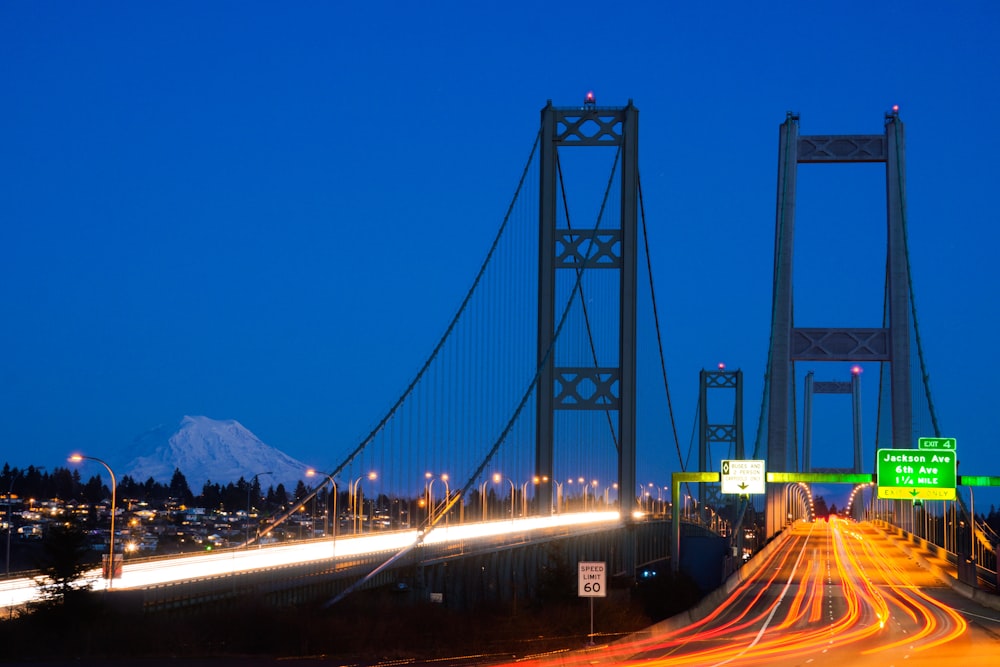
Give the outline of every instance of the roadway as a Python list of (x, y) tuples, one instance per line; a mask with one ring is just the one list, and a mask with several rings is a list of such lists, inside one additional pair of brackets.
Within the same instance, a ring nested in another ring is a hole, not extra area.
[[(553, 531), (569, 531), (581, 528), (614, 525), (621, 522), (617, 512), (582, 512), (509, 520), (442, 526), (422, 535), (415, 530), (365, 534), (238, 549), (221, 549), (210, 552), (132, 561), (126, 560), (120, 577), (111, 582), (101, 577), (100, 569), (87, 572), (82, 581), (95, 590), (132, 590), (275, 569), (296, 564), (377, 554), (391, 554), (410, 547), (420, 540), (427, 544), (463, 543), (475, 540), (502, 540), (506, 535), (519, 534), (541, 536)], [(0, 582), (0, 608), (20, 606), (40, 599), (40, 590), (32, 577), (17, 577)]]
[(932, 568), (898, 548), (888, 536), (869, 525), (834, 519), (830, 522), (798, 523), (791, 528), (780, 547), (762, 553), (753, 560), (761, 559), (729, 593), (721, 591), (694, 616), (682, 615), (619, 642), (569, 654), (518, 661), (518, 666), (539, 665), (695, 665), (702, 667), (729, 665), (886, 667), (896, 665), (941, 667), (948, 660), (960, 659), (971, 665), (994, 664), (1000, 654), (1000, 611), (979, 606), (959, 594), (932, 573)]

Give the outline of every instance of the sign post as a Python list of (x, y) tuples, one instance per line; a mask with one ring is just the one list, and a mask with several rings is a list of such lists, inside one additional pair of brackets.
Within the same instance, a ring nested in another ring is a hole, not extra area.
[(578, 597), (590, 597), (590, 633), (588, 637), (587, 646), (594, 646), (594, 597), (606, 597), (606, 562), (593, 562), (579, 561), (578, 566)]

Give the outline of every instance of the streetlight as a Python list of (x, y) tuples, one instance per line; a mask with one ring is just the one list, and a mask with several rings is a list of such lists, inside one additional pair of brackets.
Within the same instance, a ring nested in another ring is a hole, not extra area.
[(110, 526), (109, 549), (109, 568), (107, 572), (108, 585), (108, 589), (112, 588), (115, 571), (114, 546), (115, 528), (116, 498), (116, 478), (110, 466), (104, 461), (98, 458), (79, 454), (74, 454), (69, 457), (69, 461), (77, 463), (87, 460), (93, 461), (103, 465), (110, 475), (112, 484), (111, 488), (112, 492)]
[[(441, 481), (445, 484), (445, 490), (446, 494), (444, 503), (446, 508), (450, 500), (450, 496), (449, 475), (446, 473), (442, 473), (440, 476)], [(447, 526), (450, 519), (448, 514), (446, 514), (445, 521)]]
[[(534, 475), (530, 481), (536, 488), (534, 494), (533, 494), (536, 506), (538, 502), (538, 493), (537, 488), (540, 484), (549, 482), (549, 477), (546, 475)], [(525, 490), (522, 491), (523, 516), (528, 517), (528, 506), (526, 492), (526, 487), (529, 482), (525, 482)], [(542, 511), (539, 506), (536, 511)]]
[(537, 484), (540, 482), (540, 478), (536, 475), (532, 480), (528, 480), (522, 484), (521, 488), (522, 498), (521, 496), (522, 504), (522, 517), (526, 517), (528, 513), (527, 500), (527, 486), (532, 483)]
[[(306, 472), (306, 477), (311, 477), (317, 475), (321, 475), (325, 476), (332, 486), (333, 490), (333, 514), (334, 520), (332, 536), (335, 540), (338, 520), (337, 517), (337, 496), (338, 494), (337, 485), (332, 475), (310, 468)], [(329, 513), (325, 511), (324, 513), (325, 519), (324, 530), (325, 534), (329, 532)]]
[(618, 483), (612, 483), (609, 487), (605, 487), (603, 493), (604, 502), (606, 510), (610, 505), (610, 490), (614, 488), (617, 492), (618, 487)]
[(370, 480), (377, 480), (377, 472), (369, 472), (367, 476), (360, 476), (349, 485), (349, 490), (352, 501), (354, 532), (357, 534), (363, 526), (359, 512), (363, 514), (363, 497), (360, 483), (366, 477)]
[(244, 548), (248, 549), (250, 541), (249, 538), (249, 528), (251, 508), (251, 491), (257, 483), (260, 476), (269, 475), (273, 475), (271, 471), (257, 473), (253, 476), (247, 490), (247, 506), (245, 528), (246, 540), (245, 538)]
[[(508, 478), (505, 480), (508, 481), (510, 485), (511, 489), (511, 518), (513, 522), (515, 515), (515, 496), (516, 494), (514, 482)], [(493, 474), (493, 483), (500, 483), (504, 478), (498, 473)]]
[[(439, 479), (444, 483), (446, 493), (443, 505), (445, 507), (450, 499), (449, 474), (443, 473), (437, 477), (431, 472), (426, 472), (425, 477), (428, 481), (425, 487), (426, 502), (428, 510), (428, 522), (433, 524), (434, 516), (434, 510), (435, 506), (433, 494), (433, 484), (435, 479)], [(446, 515), (446, 524), (449, 518)]]
[(434, 509), (432, 495), (432, 490), (434, 479), (434, 475), (430, 472), (426, 472), (425, 475), (426, 482), (424, 495), (425, 499), (425, 504), (427, 508), (427, 518), (428, 524), (433, 523)]
[(490, 480), (485, 480), (479, 487), (479, 491), (480, 495), (482, 508), (481, 517), (482, 522), (487, 520), (487, 508), (486, 491), (486, 487)]

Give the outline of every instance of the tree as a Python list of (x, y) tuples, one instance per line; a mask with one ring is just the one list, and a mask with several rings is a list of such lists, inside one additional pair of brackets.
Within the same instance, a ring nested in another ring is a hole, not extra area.
[(260, 497), (259, 484), (251, 485), (243, 480), (243, 484), (235, 484), (230, 481), (222, 492), (222, 504), (227, 510), (232, 511), (236, 509), (240, 509), (246, 506), (248, 490), (250, 491), (251, 499), (255, 504)]
[(211, 480), (207, 480), (203, 486), (199, 501), (200, 505), (207, 508), (216, 509), (223, 505), (222, 489), (218, 483), (213, 484)]
[(175, 468), (169, 487), (169, 495), (185, 505), (191, 505), (193, 500), (193, 495), (189, 487), (185, 477), (179, 469)]
[(79, 471), (75, 469), (72, 471), (66, 468), (57, 468), (50, 477), (46, 490), (50, 492), (49, 496), (65, 499), (70, 499), (76, 497), (81, 484), (81, 479)]
[(826, 517), (831, 513), (823, 496), (819, 496), (814, 499), (814, 514), (816, 518)]
[(83, 580), (83, 575), (91, 566), (87, 561), (89, 547), (87, 535), (75, 524), (71, 523), (51, 524), (42, 541), (41, 552), (35, 564), (40, 573), (35, 579), (44, 598), (52, 603), (65, 603), (69, 597), (78, 592), (90, 589), (92, 583)]
[(100, 503), (106, 497), (110, 498), (110, 490), (105, 494), (105, 488), (101, 480), (100, 476), (94, 475), (87, 482), (83, 488), (83, 496), (86, 501), (93, 505)]

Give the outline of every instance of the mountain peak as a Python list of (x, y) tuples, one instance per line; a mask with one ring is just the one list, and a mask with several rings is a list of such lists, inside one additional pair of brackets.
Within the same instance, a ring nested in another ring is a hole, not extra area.
[(168, 484), (176, 468), (184, 474), (193, 492), (198, 493), (206, 480), (224, 485), (242, 478), (249, 481), (254, 475), (261, 475), (261, 485), (265, 487), (282, 483), (291, 494), (298, 481), (305, 478), (306, 465), (266, 444), (239, 422), (233, 419), (218, 420), (203, 416), (185, 415), (175, 427), (160, 426), (138, 437), (132, 450), (135, 456), (123, 469), (139, 483), (152, 476), (157, 482)]

